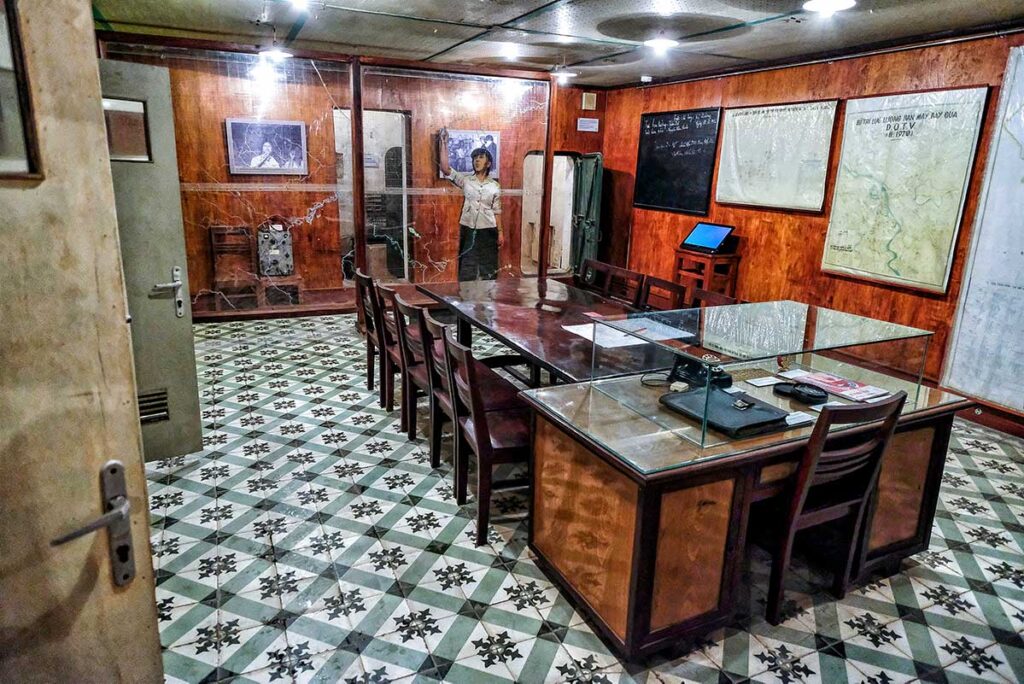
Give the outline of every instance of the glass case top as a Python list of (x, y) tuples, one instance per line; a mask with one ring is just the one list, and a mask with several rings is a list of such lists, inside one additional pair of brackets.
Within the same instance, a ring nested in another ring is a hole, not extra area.
[(693, 309), (642, 312), (603, 317), (599, 323), (700, 361), (707, 361), (709, 356), (717, 363), (756, 361), (784, 355), (820, 351), (873, 343), (930, 336), (932, 332), (793, 301), (772, 301)]

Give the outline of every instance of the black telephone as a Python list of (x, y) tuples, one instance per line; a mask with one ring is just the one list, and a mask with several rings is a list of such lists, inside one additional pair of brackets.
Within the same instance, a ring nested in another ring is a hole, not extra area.
[(712, 387), (727, 388), (732, 386), (732, 377), (718, 365), (711, 365), (677, 355), (674, 364), (667, 380), (670, 384), (677, 381), (681, 381), (692, 387), (703, 387), (710, 383)]

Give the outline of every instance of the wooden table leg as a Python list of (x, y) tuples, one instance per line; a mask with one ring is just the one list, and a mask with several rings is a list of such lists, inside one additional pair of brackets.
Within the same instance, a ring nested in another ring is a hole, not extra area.
[(472, 331), (470, 323), (460, 317), (457, 322), (457, 339), (460, 344), (469, 347), (472, 342)]

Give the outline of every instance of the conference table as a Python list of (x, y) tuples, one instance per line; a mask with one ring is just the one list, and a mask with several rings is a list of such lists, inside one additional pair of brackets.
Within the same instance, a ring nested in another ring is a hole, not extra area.
[[(631, 312), (628, 306), (558, 281), (507, 277), (496, 281), (418, 285), (418, 290), (454, 312), (465, 343), (474, 327), (500, 341), (560, 382), (520, 393), (533, 412), (530, 509), (528, 542), (539, 567), (569, 596), (607, 643), (626, 658), (642, 657), (680, 639), (699, 636), (728, 623), (734, 616), (752, 508), (783, 495), (814, 424), (758, 436), (705, 442), (686, 438), (696, 430), (692, 419), (665, 411), (657, 401), (664, 388), (650, 387), (635, 370), (638, 359), (624, 348), (599, 365), (594, 361), (604, 350), (565, 327), (615, 319)], [(902, 560), (928, 547), (954, 415), (973, 404), (964, 398), (920, 384), (919, 379), (880, 371), (876, 363), (860, 366), (811, 349), (800, 356), (820, 370), (831, 371), (893, 392), (904, 390), (910, 395), (883, 461), (870, 520), (863, 530), (867, 553), (860, 560), (858, 582), (899, 571)], [(774, 395), (770, 387), (745, 388), (751, 395), (790, 411), (805, 408)], [(807, 305), (785, 302), (745, 305), (762, 317), (773, 308), (791, 312)], [(848, 324), (851, 315), (808, 306), (817, 321), (839, 319)], [(856, 425), (833, 437), (840, 442), (865, 427)], [(733, 307), (715, 307), (727, 319)], [(615, 368), (615, 359), (628, 359), (621, 369)]]
[(634, 312), (630, 306), (587, 290), (553, 279), (540, 280), (534, 277), (502, 277), (496, 280), (433, 283), (416, 285), (420, 293), (447, 307), (456, 316), (459, 341), (468, 345), (474, 328), (501, 342), (527, 360), (531, 368), (530, 387), (537, 387), (541, 381), (541, 370), (546, 371), (553, 382), (573, 383), (592, 379), (593, 342), (566, 328), (593, 323), (595, 319)]

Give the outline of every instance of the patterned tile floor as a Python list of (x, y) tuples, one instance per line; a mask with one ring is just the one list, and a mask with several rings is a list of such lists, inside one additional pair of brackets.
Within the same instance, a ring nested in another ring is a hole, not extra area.
[[(522, 521), (492, 523), (488, 546), (473, 547), (474, 503), (461, 508), (454, 503), (449, 465), (431, 470), (423, 437), (411, 444), (398, 430), (397, 411), (389, 416), (365, 388), (363, 348), (350, 316), (197, 325), (195, 331), (206, 450), (149, 465), (148, 474), (158, 603), (166, 674), (168, 681), (521, 682), (797, 682), (1022, 681), (1024, 671), (1024, 442), (968, 423), (956, 423), (930, 549), (905, 563), (903, 573), (859, 589), (837, 603), (828, 594), (829, 575), (798, 561), (787, 588), (789, 619), (776, 628), (763, 621), (766, 558), (753, 546), (745, 584), (751, 587), (733, 625), (641, 663), (620, 663), (530, 559)], [(524, 496), (512, 493), (494, 501), (494, 516), (523, 510)]]

